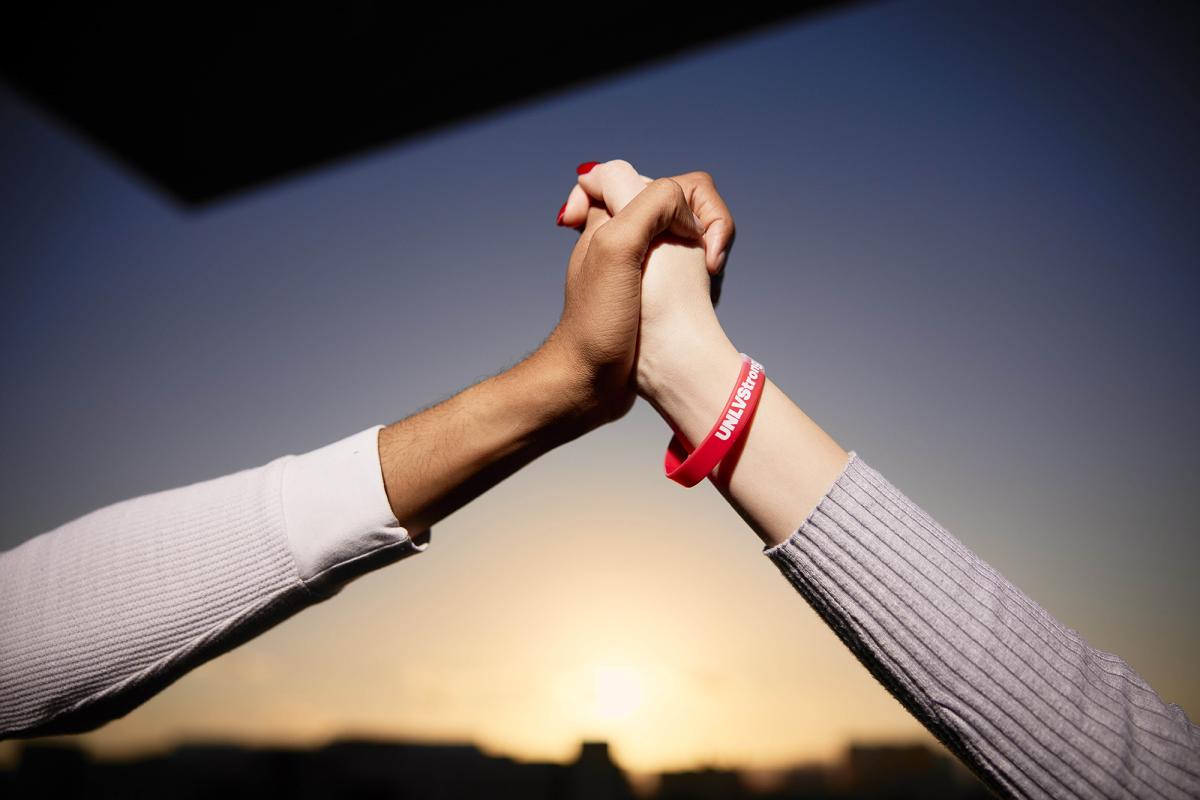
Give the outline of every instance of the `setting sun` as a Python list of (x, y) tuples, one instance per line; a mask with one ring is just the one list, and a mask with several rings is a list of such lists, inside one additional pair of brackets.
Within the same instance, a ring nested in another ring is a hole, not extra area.
[(644, 693), (643, 681), (641, 675), (631, 667), (611, 665), (600, 665), (594, 668), (594, 682), (593, 713), (598, 720), (605, 721), (618, 721), (626, 719), (642, 706)]
[(585, 735), (610, 737), (638, 721), (639, 712), (644, 711), (648, 700), (653, 691), (645, 671), (627, 661), (601, 660), (580, 663), (571, 668), (560, 671), (555, 680), (562, 711)]

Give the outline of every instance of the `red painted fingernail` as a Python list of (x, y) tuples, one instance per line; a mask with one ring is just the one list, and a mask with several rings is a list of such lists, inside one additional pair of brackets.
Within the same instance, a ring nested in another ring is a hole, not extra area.
[(592, 170), (599, 162), (593, 161), (589, 161), (580, 164), (577, 168), (577, 174), (581, 175), (586, 174)]
[(560, 209), (557, 216), (556, 225), (562, 225), (563, 214), (564, 214), (567, 203), (565, 201), (563, 205)]

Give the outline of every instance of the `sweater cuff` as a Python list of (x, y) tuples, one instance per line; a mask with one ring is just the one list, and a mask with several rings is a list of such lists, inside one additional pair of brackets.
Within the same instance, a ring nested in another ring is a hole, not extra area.
[(838, 475), (819, 501), (809, 513), (807, 518), (798, 526), (789, 539), (770, 546), (764, 544), (762, 553), (778, 564), (782, 555), (783, 548), (793, 539), (797, 537), (829, 497), (832, 492), (846, 480), (847, 474), (852, 471), (852, 467), (859, 458), (856, 451), (850, 450), (847, 454), (848, 458)]
[(305, 454), (286, 457), (282, 482), (282, 500), (288, 539), (301, 581), (311, 590), (325, 596), (336, 594), (351, 580), (379, 567), (427, 549), (431, 534), (431, 528), (414, 537), (394, 516), (384, 486), (378, 449), (378, 433), (383, 425), (376, 425)]

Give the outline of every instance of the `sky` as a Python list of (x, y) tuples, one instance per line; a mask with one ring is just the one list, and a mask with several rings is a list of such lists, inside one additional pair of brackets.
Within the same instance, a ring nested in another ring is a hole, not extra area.
[[(738, 223), (719, 312), (726, 330), (813, 419), (1092, 646), (1124, 657), (1164, 698), (1200, 720), (1198, 543), (1200, 354), (1196, 58), (1166, 11), (1096, 12), (1083, 4), (917, 2), (866, 3), (746, 35), (422, 136), (195, 211), (185, 210), (0, 84), (0, 444), (0, 548), (8, 548), (105, 504), (259, 465), (404, 417), (518, 361), (548, 335), (561, 311), (564, 268), (577, 233), (553, 225), (581, 161), (624, 158), (650, 177), (708, 170)], [(100, 755), (129, 755), (199, 738), (306, 745), (349, 733), (478, 743), (489, 751), (526, 759), (572, 760), (582, 738), (607, 738), (619, 763), (637, 772), (708, 765), (768, 767), (834, 757), (850, 741), (932, 740), (862, 667), (769, 561), (759, 540), (707, 483), (689, 491), (663, 478), (660, 462), (670, 429), (642, 403), (625, 418), (556, 450), (435, 526), (429, 550), (374, 573), (185, 677), (124, 718), (74, 739)]]

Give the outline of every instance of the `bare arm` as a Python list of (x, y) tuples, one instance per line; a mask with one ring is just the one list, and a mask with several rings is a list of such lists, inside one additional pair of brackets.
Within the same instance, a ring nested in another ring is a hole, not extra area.
[[(563, 317), (544, 345), (511, 369), (487, 379), (440, 404), (382, 429), (379, 439), (380, 459), (387, 492), (395, 517), (412, 531), (424, 530), (548, 450), (624, 414), (634, 402), (636, 389), (635, 359), (647, 290), (651, 305), (669, 300), (661, 295), (671, 288), (643, 282), (643, 264), (669, 259), (671, 248), (686, 247), (704, 259), (707, 273), (719, 274), (735, 235), (733, 218), (707, 173), (693, 172), (654, 182), (636, 173), (626, 160), (580, 164), (581, 177), (597, 193), (594, 201), (577, 184), (557, 220), (582, 232), (568, 265)], [(622, 211), (614, 226), (609, 210)]]
[(67, 523), (0, 554), (0, 737), (86, 731), (129, 712), (190, 670), (337, 592), (356, 576), (425, 550), (431, 525), (547, 450), (625, 413), (635, 399), (633, 368), (639, 315), (641, 268), (649, 243), (659, 234), (696, 238), (701, 234), (681, 186), (664, 178), (615, 217), (593, 211), (568, 264), (563, 316), (542, 347), (516, 365), (433, 407), (387, 427), (373, 426), (310, 453), (282, 456), (266, 464), (197, 483), (115, 503)]
[(483, 381), (440, 404), (385, 428), (380, 435), (380, 462), (391, 506), (398, 520), (414, 530), (425, 529), (548, 450), (625, 414), (635, 401), (634, 369), (640, 313), (642, 266), (653, 239), (659, 235), (697, 239), (704, 233), (681, 187), (670, 179), (662, 179), (613, 217), (603, 208), (592, 208), (568, 266), (563, 317), (541, 348), (509, 370)]
[[(1005, 797), (1196, 797), (1200, 792), (1200, 731), (1179, 707), (1163, 700), (1123, 659), (1091, 647), (971, 551), (925, 511), (855, 453), (847, 454), (773, 383), (769, 383), (731, 476), (717, 469), (712, 481), (764, 542), (764, 553), (877, 679), (933, 733), (994, 789)], [(646, 365), (644, 383), (652, 403), (696, 442), (708, 431), (727, 397), (739, 365), (733, 345), (715, 337), (661, 372)], [(705, 342), (699, 331), (688, 341)]]
[[(1200, 797), (1200, 731), (1178, 706), (1167, 703), (1119, 657), (1092, 648), (967, 548), (855, 452), (847, 453), (768, 378), (756, 416), (743, 436), (741, 453), (730, 469), (726, 461), (712, 475), (713, 483), (763, 541), (763, 552), (869, 670), (915, 716), (997, 792), (1008, 797)], [(704, 259), (694, 248), (662, 245), (662, 257), (647, 265), (638, 389), (671, 426), (696, 443), (711, 429), (740, 370), (738, 351), (722, 331), (710, 302)]]
[(540, 349), (511, 368), (474, 385), (439, 404), (381, 429), (379, 436), (379, 458), (390, 505), (396, 518), (412, 531), (423, 531), (544, 453), (602, 423), (600, 411), (588, 402), (587, 387), (578, 370), (549, 347)]
[[(767, 546), (785, 541), (820, 500), (849, 459), (848, 454), (770, 379), (769, 366), (763, 395), (732, 470), (729, 459), (714, 471), (714, 484)], [(665, 363), (643, 362), (639, 367), (644, 394), (661, 415), (680, 429), (690, 442), (698, 442), (707, 434), (724, 405), (741, 365), (738, 351), (717, 326), (714, 314), (711, 322), (699, 320), (694, 335), (682, 337)], [(669, 352), (664, 348), (648, 352)]]

